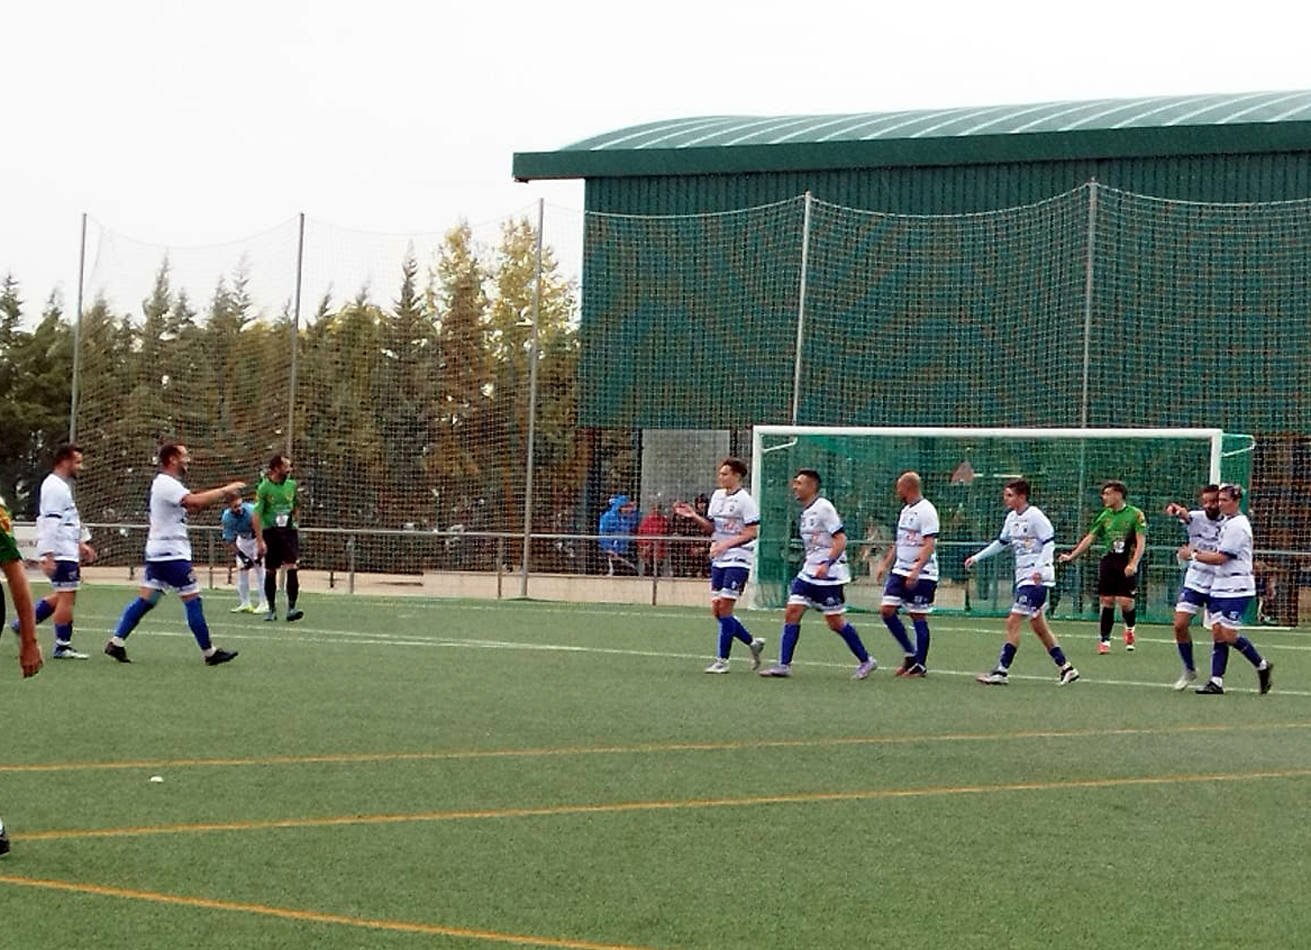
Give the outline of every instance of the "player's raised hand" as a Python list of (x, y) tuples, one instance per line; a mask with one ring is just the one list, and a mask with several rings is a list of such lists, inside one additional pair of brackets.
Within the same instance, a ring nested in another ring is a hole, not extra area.
[(231, 492), (240, 493), (247, 487), (247, 483), (238, 480), (227, 484), (223, 488), (224, 492)]
[(694, 517), (696, 513), (694, 508), (690, 504), (681, 500), (674, 502), (673, 509), (676, 514), (686, 517)]

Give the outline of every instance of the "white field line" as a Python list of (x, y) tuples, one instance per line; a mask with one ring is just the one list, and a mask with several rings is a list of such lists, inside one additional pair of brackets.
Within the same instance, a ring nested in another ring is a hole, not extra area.
[[(257, 629), (241, 633), (230, 628), (214, 631), (216, 639), (302, 645), (307, 642), (328, 644), (384, 646), (411, 648), (458, 648), (611, 655), (703, 662), (709, 659), (708, 654), (641, 649), (456, 637), (421, 637), (312, 627), (279, 621), (269, 633)], [(1081, 671), (1080, 689), (1092, 684), (1155, 689), (1171, 688), (1173, 684), (1119, 679), (1103, 679), (1087, 674), (1099, 660), (1089, 657)], [(793, 665), (800, 668), (854, 669), (854, 663), (797, 660)], [(998, 629), (941, 625), (933, 628), (940, 631), (998, 634)], [(984, 670), (963, 671), (932, 667), (933, 676), (974, 677)], [(161, 636), (191, 639), (190, 632), (149, 630), (136, 634), (147, 638)], [(1010, 680), (1055, 683), (1055, 672), (1047, 676), (1012, 673)], [(1311, 697), (1311, 691), (1283, 689), (1276, 682), (1274, 693), (1284, 696)], [(118, 618), (91, 614), (83, 619), (113, 623)], [(1255, 693), (1255, 689), (1239, 688), (1226, 684), (1226, 693)], [(1311, 646), (1278, 645), (1268, 649), (1311, 650)], [(1173, 644), (1173, 640), (1140, 638), (1139, 643)], [(1231, 658), (1230, 684), (1238, 678)], [(1206, 661), (1203, 655), (1199, 674), (1204, 677)], [(1206, 643), (1198, 642), (1198, 650), (1204, 653)]]

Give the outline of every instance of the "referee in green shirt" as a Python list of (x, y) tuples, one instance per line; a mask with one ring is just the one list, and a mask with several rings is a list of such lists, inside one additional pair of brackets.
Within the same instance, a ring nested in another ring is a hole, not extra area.
[(277, 621), (276, 599), (278, 570), (281, 566), (286, 568), (287, 622), (300, 620), (304, 614), (296, 606), (299, 590), (298, 574), (299, 544), (296, 516), (298, 511), (296, 481), (290, 477), (292, 462), (287, 455), (278, 453), (271, 458), (267, 473), (257, 487), (254, 513), (252, 519), (258, 554), (265, 559), (265, 595), (269, 610), (264, 620)]
[(1146, 547), (1147, 524), (1144, 513), (1139, 509), (1126, 503), (1127, 487), (1123, 482), (1111, 480), (1104, 483), (1101, 494), (1105, 507), (1094, 519), (1088, 532), (1072, 550), (1059, 556), (1059, 562), (1066, 563), (1078, 557), (1096, 541), (1106, 546), (1099, 568), (1100, 629), (1099, 654), (1109, 654), (1115, 606), (1119, 604), (1125, 624), (1124, 642), (1127, 652), (1135, 649), (1137, 577), (1140, 562)]

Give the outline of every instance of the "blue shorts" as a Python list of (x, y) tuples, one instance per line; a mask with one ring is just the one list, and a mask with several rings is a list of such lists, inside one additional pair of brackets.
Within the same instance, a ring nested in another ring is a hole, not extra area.
[(906, 584), (906, 576), (898, 574), (890, 574), (886, 583), (882, 599), (882, 606), (905, 606), (910, 613), (931, 613), (936, 593), (937, 581), (921, 578), (912, 586), (908, 588)]
[(54, 591), (58, 592), (65, 591), (77, 591), (80, 587), (80, 563), (76, 561), (56, 560), (54, 573), (50, 578), (51, 585)]
[(712, 599), (738, 599), (743, 591), (749, 575), (749, 568), (740, 566), (717, 566), (711, 565), (710, 586)]
[(1041, 585), (1021, 585), (1015, 589), (1014, 600), (1010, 613), (1033, 618), (1039, 616), (1045, 611), (1048, 594), (1048, 587)]
[(789, 605), (798, 604), (815, 609), (826, 615), (843, 614), (846, 610), (844, 591), (845, 584), (816, 584), (797, 577), (792, 582), (788, 601)]
[(170, 589), (183, 596), (199, 593), (199, 583), (190, 560), (179, 560), (165, 561), (147, 561), (141, 586), (157, 590), (166, 591)]
[(1185, 586), (1180, 588), (1179, 594), (1175, 608), (1176, 612), (1180, 612), (1195, 615), (1202, 609), (1207, 607), (1209, 602), (1209, 594), (1192, 589)]
[(1208, 608), (1215, 622), (1227, 628), (1236, 629), (1241, 625), (1247, 609), (1253, 598), (1249, 596), (1210, 596)]

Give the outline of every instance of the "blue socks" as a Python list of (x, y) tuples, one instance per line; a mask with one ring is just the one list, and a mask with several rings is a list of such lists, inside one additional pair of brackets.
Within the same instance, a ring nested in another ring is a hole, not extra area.
[(210, 649), (211, 645), (209, 630), (205, 620), (200, 595), (184, 602), (188, 624), (200, 648), (206, 651)]
[(868, 661), (869, 655), (855, 629), (850, 623), (846, 623), (837, 633), (844, 641), (852, 652), (862, 664)]
[(157, 592), (151, 600), (146, 600), (138, 597), (128, 604), (123, 613), (114, 632), (114, 636), (124, 639), (132, 632), (146, 613), (153, 609), (158, 598)]
[(790, 665), (800, 633), (800, 624), (784, 624), (782, 631), (780, 647), (780, 664), (785, 666)]
[(34, 609), (36, 622), (40, 623), (49, 617), (54, 613), (54, 606), (43, 598), (37, 601)]
[(55, 640), (56, 646), (65, 646), (70, 645), (73, 628), (73, 624), (63, 624), (55, 623), (54, 628)]
[(1213, 678), (1219, 680), (1223, 678), (1227, 667), (1229, 649), (1229, 645), (1224, 642), (1214, 642), (1212, 646), (1211, 661), (1211, 674)]
[(1186, 669), (1195, 673), (1196, 669), (1194, 657), (1193, 642), (1191, 640), (1184, 642), (1176, 642), (1177, 650)]
[(1255, 666), (1259, 667), (1262, 662), (1262, 657), (1248, 638), (1240, 634), (1233, 645), (1239, 652)]
[(913, 624), (916, 634), (915, 662), (921, 665), (926, 665), (927, 656), (930, 642), (930, 631), (926, 618), (912, 618)]
[(732, 615), (718, 617), (719, 629), (718, 656), (723, 659), (729, 659), (732, 641), (736, 638), (749, 646), (752, 641), (751, 635), (736, 617)]
[(998, 666), (1001, 670), (1008, 670), (1014, 659), (1017, 652), (1017, 647), (1006, 641), (1002, 647), (999, 659)]
[(1063, 651), (1059, 645), (1054, 645), (1048, 652), (1058, 667), (1062, 669), (1067, 665), (1068, 661)]
[(883, 616), (883, 620), (892, 635), (907, 656), (914, 656), (916, 652), (909, 639), (903, 623), (899, 615), (895, 613), (889, 616)]

